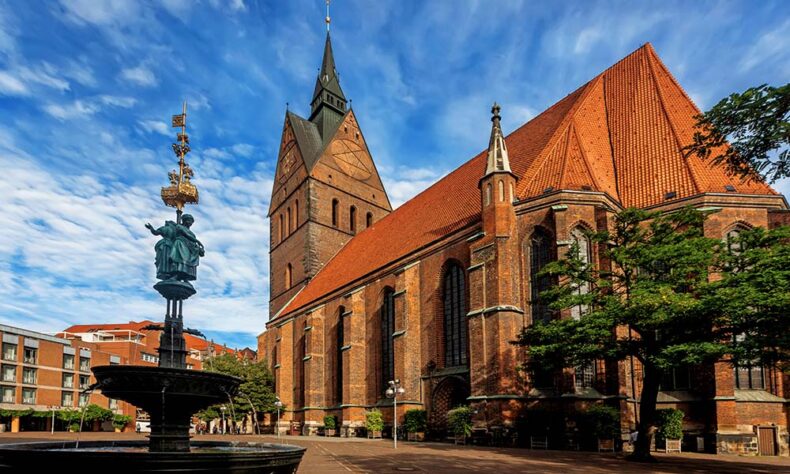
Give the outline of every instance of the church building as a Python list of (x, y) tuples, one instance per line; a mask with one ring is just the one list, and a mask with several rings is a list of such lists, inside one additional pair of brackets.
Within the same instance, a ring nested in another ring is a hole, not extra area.
[[(336, 415), (341, 436), (361, 435), (367, 409), (380, 408), (388, 425), (393, 422), (392, 400), (384, 396), (390, 380), (398, 379), (405, 392), (399, 397), (398, 420), (409, 408), (425, 408), (432, 426), (444, 426), (448, 410), (462, 404), (473, 406), (475, 427), (486, 431), (514, 425), (526, 408), (544, 407), (570, 411), (601, 402), (620, 410), (623, 434), (634, 428), (641, 387), (641, 371), (636, 363), (603, 361), (534, 380), (518, 368), (524, 361), (523, 350), (512, 344), (523, 327), (553, 316), (539, 295), (552, 281), (536, 276), (543, 266), (563, 255), (575, 240), (585, 258), (600, 264), (601, 249), (590, 243), (584, 231), (610, 229), (615, 214), (628, 206), (667, 212), (686, 206), (716, 210), (704, 225), (707, 236), (721, 238), (753, 226), (768, 227), (790, 223), (790, 213), (786, 199), (762, 182), (743, 182), (712, 162), (683, 156), (683, 145), (691, 142), (698, 109), (647, 43), (505, 137), (499, 119), (508, 106), (493, 105), (491, 118), (489, 147), (393, 211), (356, 115), (347, 102), (337, 74), (329, 33), (306, 120), (290, 110), (285, 115), (270, 209), (270, 317), (259, 339), (259, 357), (271, 365), (278, 397), (284, 405), (281, 424), (307, 435), (316, 433), (325, 415)], [(700, 367), (677, 367), (662, 384), (658, 408), (677, 407), (685, 411), (684, 432), (701, 449), (713, 452), (788, 454), (788, 378), (768, 367), (735, 368), (723, 362)]]

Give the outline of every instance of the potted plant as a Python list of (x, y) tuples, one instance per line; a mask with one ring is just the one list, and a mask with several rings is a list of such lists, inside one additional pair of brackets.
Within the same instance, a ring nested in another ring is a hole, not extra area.
[(584, 414), (586, 428), (597, 440), (598, 451), (615, 451), (615, 441), (620, 430), (619, 423), (619, 412), (615, 408), (603, 405), (594, 405), (587, 410)]
[(367, 436), (372, 439), (381, 438), (384, 425), (382, 414), (379, 410), (376, 409), (366, 412), (366, 424)]
[(324, 436), (335, 436), (335, 434), (337, 423), (337, 418), (333, 415), (326, 415), (323, 420), (324, 424)]
[(681, 442), (683, 434), (682, 425), (684, 414), (681, 410), (673, 409), (663, 409), (657, 410), (656, 417), (656, 424), (657, 428), (656, 435), (656, 448), (664, 447), (665, 452), (681, 452)]
[(122, 432), (125, 427), (132, 421), (132, 417), (127, 415), (122, 415), (116, 414), (113, 418), (112, 422), (115, 432)]
[(408, 441), (423, 441), (425, 437), (425, 432), (427, 425), (427, 414), (426, 410), (420, 409), (410, 409), (405, 412), (405, 427), (407, 431)]
[(455, 437), (455, 443), (465, 444), (466, 438), (470, 436), (472, 432), (472, 411), (470, 407), (466, 406), (462, 406), (448, 411), (448, 427)]

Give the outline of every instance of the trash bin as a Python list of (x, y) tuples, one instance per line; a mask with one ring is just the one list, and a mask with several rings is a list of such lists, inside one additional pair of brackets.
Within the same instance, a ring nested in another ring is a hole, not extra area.
[(290, 435), (293, 436), (299, 436), (300, 434), (301, 429), (300, 424), (299, 422), (292, 422), (290, 426)]
[(2, 433), (6, 432), (7, 428), (5, 423), (1, 423), (3, 424), (0, 424), (0, 433)]

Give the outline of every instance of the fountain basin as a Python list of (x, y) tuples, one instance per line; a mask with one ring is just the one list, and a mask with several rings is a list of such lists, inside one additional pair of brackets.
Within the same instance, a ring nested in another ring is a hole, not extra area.
[(150, 415), (151, 431), (149, 438), (149, 449), (153, 452), (189, 452), (189, 431), (191, 418), (198, 411), (215, 404), (227, 403), (236, 392), (241, 379), (232, 376), (216, 373), (174, 368), (121, 365), (108, 365), (91, 368), (102, 394), (110, 398), (124, 400), (146, 411)]
[(290, 445), (248, 442), (192, 441), (192, 452), (148, 452), (146, 441), (127, 441), (81, 441), (77, 449), (77, 441), (36, 442), (0, 445), (0, 472), (49, 472), (53, 469), (68, 472), (72, 468), (81, 472), (140, 472), (144, 473), (193, 472), (248, 474), (248, 473), (295, 474), (306, 448)]

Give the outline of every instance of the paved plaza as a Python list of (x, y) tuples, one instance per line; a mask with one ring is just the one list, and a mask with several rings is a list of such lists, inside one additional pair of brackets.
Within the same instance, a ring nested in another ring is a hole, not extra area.
[[(285, 436), (283, 442), (308, 448), (298, 472), (307, 474), (356, 472), (367, 473), (428, 472), (432, 474), (451, 473), (495, 473), (510, 474), (530, 472), (543, 473), (607, 473), (611, 472), (634, 473), (733, 473), (790, 473), (790, 459), (783, 457), (745, 457), (689, 453), (678, 455), (657, 455), (658, 463), (649, 465), (625, 462), (620, 455), (583, 452), (530, 450), (515, 448), (493, 448), (469, 446), (457, 446), (441, 443), (418, 443), (400, 442), (395, 452), (391, 440), (381, 440), (299, 437)], [(78, 435), (69, 433), (26, 432), (28, 433), (0, 433), (0, 443), (57, 439), (74, 440)], [(84, 433), (80, 439), (101, 440), (144, 439), (144, 435), (132, 433)], [(202, 440), (220, 440), (277, 442), (274, 436), (236, 436), (204, 435), (194, 438)]]

